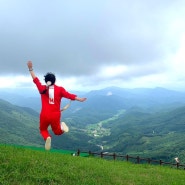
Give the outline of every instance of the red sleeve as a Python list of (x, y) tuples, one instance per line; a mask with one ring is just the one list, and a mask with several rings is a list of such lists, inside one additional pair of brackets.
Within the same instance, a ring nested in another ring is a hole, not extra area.
[(34, 78), (33, 82), (35, 83), (39, 92), (41, 93), (46, 89), (46, 85), (42, 85), (39, 79), (37, 78), (38, 77)]
[(62, 87), (61, 86), (62, 97), (64, 97), (68, 99), (75, 100), (75, 99), (77, 95), (73, 94), (72, 94), (68, 92)]

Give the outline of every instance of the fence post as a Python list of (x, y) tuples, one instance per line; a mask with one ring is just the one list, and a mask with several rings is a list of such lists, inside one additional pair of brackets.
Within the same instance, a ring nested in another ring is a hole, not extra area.
[(138, 155), (137, 157), (137, 163), (139, 164), (140, 163), (140, 159)]
[(148, 164), (150, 164), (151, 160), (152, 159), (148, 158)]
[(113, 157), (114, 161), (116, 158), (116, 154), (114, 152)]
[(128, 154), (127, 153), (126, 158), (127, 162), (129, 158)]
[(177, 163), (177, 170), (179, 167), (179, 163)]
[(103, 158), (103, 152), (101, 152), (101, 158)]
[(80, 156), (80, 150), (78, 148), (77, 155), (78, 156)]
[(91, 151), (89, 151), (89, 156), (91, 156)]
[(160, 160), (160, 165), (162, 165), (162, 160)]

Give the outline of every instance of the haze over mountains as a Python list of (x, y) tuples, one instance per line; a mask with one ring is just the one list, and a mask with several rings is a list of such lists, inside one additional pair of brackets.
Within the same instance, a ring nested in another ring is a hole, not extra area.
[[(185, 135), (185, 93), (170, 90), (162, 88), (146, 89), (148, 88), (130, 89), (126, 89), (115, 87), (111, 87), (100, 90), (96, 90), (87, 93), (83, 92), (76, 93), (88, 98), (86, 102), (82, 103), (78, 102), (72, 102), (70, 108), (63, 112), (62, 116), (62, 120), (66, 122), (70, 128), (70, 132), (59, 137), (53, 135), (52, 148), (76, 150), (77, 149), (99, 151), (111, 151), (131, 154), (136, 155), (143, 155), (148, 157), (170, 159), (177, 155), (184, 159), (185, 143), (184, 145)], [(0, 92), (0, 118), (1, 116), (0, 127), (1, 133), (0, 142), (7, 143), (27, 145), (42, 146), (43, 142), (40, 136), (38, 128), (38, 121), (40, 106), (40, 97), (36, 90), (25, 94), (22, 90), (23, 96), (20, 92), (13, 92), (4, 90)], [(64, 99), (63, 106), (69, 101)]]

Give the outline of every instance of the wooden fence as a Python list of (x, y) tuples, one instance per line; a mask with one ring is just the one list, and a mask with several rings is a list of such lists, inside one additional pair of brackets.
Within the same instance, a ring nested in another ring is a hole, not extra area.
[(161, 160), (154, 160), (150, 158), (140, 158), (139, 156), (135, 157), (127, 155), (119, 155), (115, 153), (103, 152), (97, 153), (99, 152), (95, 152), (87, 151), (89, 152), (84, 151), (80, 151), (78, 148), (76, 155), (79, 156), (81, 155), (79, 154), (87, 154), (89, 156), (100, 156), (102, 158), (108, 157), (114, 160), (118, 159), (122, 159), (128, 161), (129, 161), (129, 160), (133, 162), (134, 160), (135, 162), (135, 163), (139, 164), (144, 163), (153, 164), (157, 164), (161, 166), (162, 165), (168, 165), (178, 168), (176, 169), (180, 169), (180, 168), (185, 170), (185, 164), (175, 163), (165, 162)]

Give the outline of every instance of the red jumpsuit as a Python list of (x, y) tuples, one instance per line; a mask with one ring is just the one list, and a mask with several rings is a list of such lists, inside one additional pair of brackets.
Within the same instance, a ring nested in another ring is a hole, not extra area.
[(64, 133), (61, 129), (60, 121), (61, 117), (61, 113), (60, 108), (62, 96), (68, 99), (75, 100), (76, 95), (68, 92), (62, 87), (55, 85), (49, 86), (48, 90), (43, 95), (42, 92), (47, 88), (46, 85), (41, 84), (39, 79), (36, 77), (33, 81), (36, 85), (41, 95), (42, 109), (41, 107), (40, 118), (40, 133), (44, 139), (45, 140), (50, 136), (51, 138), (51, 136), (48, 131), (48, 128), (50, 124), (51, 128), (55, 135), (60, 135)]

